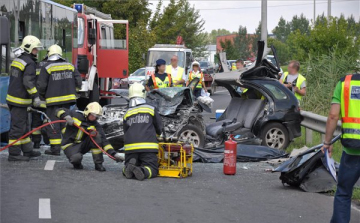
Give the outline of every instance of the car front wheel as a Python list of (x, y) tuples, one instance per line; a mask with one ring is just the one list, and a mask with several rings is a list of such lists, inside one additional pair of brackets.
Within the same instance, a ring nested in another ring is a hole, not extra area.
[(178, 137), (179, 141), (184, 142), (192, 143), (194, 147), (199, 148), (203, 148), (205, 140), (205, 137), (202, 131), (197, 127), (193, 125), (187, 125), (181, 129), (178, 135)]
[(289, 143), (289, 134), (286, 128), (286, 127), (279, 123), (270, 123), (266, 125), (265, 126), (261, 132), (262, 145), (281, 150), (285, 150), (287, 147)]

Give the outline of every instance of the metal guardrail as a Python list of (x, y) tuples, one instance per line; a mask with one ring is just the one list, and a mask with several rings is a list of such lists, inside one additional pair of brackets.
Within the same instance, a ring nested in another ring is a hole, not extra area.
[[(322, 134), (322, 139), (324, 139), (324, 136), (326, 128), (327, 117), (316, 114), (311, 112), (305, 111), (300, 111), (301, 115), (305, 118), (304, 119), (300, 124), (306, 128), (305, 139), (306, 137), (306, 144), (311, 144), (313, 140), (313, 130)], [(341, 134), (341, 122), (339, 121), (336, 129), (334, 133), (334, 136)]]

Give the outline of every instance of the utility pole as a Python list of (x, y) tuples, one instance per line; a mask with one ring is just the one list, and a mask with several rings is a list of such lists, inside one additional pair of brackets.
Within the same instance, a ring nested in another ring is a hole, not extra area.
[(316, 19), (316, 0), (314, 0), (314, 4), (313, 17), (313, 25), (315, 25)]
[(328, 20), (330, 20), (331, 14), (331, 0), (328, 0), (328, 16), (327, 14)]
[(269, 51), (267, 47), (267, 34), (268, 36), (267, 29), (267, 0), (262, 0), (261, 11), (261, 41), (262, 39), (265, 43), (265, 45), (264, 56)]

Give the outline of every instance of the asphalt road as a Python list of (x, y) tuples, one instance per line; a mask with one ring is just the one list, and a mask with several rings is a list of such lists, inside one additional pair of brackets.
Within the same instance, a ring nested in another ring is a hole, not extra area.
[[(181, 179), (157, 178), (140, 182), (135, 180), (126, 180), (121, 173), (122, 164), (114, 163), (110, 158), (105, 158), (106, 172), (100, 173), (94, 170), (91, 154), (86, 154), (83, 161), (85, 170), (73, 170), (63, 154), (61, 157), (44, 156), (24, 163), (11, 163), (7, 161), (7, 153), (3, 151), (0, 155), (0, 202), (0, 223), (20, 223), (57, 222), (62, 223), (135, 222), (205, 222), (209, 223), (230, 222), (254, 223), (291, 222), (315, 222), (319, 223), (328, 222), (331, 217), (333, 197), (322, 194), (305, 193), (296, 188), (284, 187), (278, 178), (280, 174), (267, 172), (264, 170), (272, 167), (265, 163), (238, 163), (236, 176), (225, 176), (222, 172), (222, 164), (194, 164), (194, 172), (192, 177)], [(213, 97), (215, 101), (213, 109), (226, 107), (229, 99), (226, 92), (218, 92)], [(360, 222), (360, 211), (352, 209), (352, 222), (356, 223)], [(214, 115), (204, 114), (209, 122)]]

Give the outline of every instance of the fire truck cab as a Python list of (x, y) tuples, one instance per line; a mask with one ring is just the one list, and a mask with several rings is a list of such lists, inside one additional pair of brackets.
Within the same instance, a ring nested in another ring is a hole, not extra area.
[(78, 53), (76, 65), (83, 78), (83, 83), (80, 91), (81, 95), (81, 99), (85, 100), (85, 104), (94, 101), (100, 101), (101, 104), (107, 104), (108, 100), (112, 95), (109, 91), (112, 87), (112, 79), (119, 78), (128, 78), (128, 20), (112, 20), (111, 14), (105, 14), (83, 4), (74, 4), (73, 8), (78, 11)]

